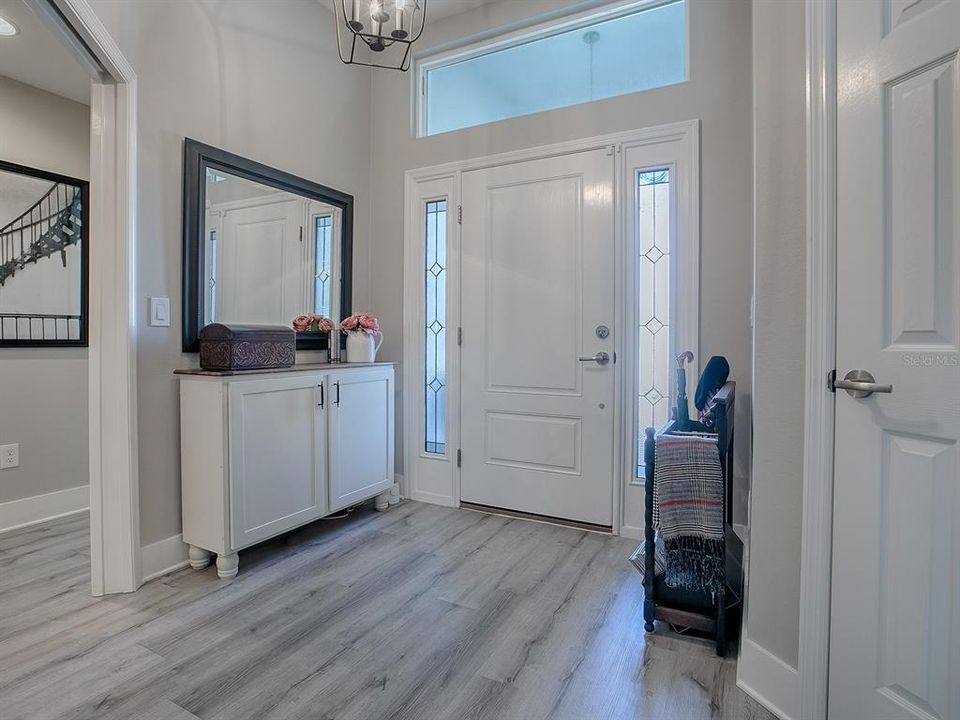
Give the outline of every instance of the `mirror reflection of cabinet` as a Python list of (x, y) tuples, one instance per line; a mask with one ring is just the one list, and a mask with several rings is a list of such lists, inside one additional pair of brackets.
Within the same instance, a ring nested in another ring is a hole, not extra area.
[[(318, 314), (338, 320), (350, 313), (353, 199), (350, 195), (188, 139), (185, 144), (184, 171), (184, 207), (183, 350), (197, 351), (199, 329), (212, 322), (247, 324), (289, 324), (300, 314)], [(327, 335), (298, 335), (298, 349), (325, 349)]]

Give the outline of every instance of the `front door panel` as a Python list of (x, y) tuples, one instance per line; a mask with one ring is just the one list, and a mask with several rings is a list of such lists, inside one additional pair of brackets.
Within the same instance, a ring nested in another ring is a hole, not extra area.
[[(613, 158), (601, 150), (468, 172), (463, 175), (462, 288), (462, 421), (463, 457), (461, 495), (462, 501), (603, 525), (612, 523), (613, 459), (613, 337), (598, 338), (596, 326), (613, 326), (614, 291)], [(612, 358), (607, 364), (579, 360), (602, 351)]]

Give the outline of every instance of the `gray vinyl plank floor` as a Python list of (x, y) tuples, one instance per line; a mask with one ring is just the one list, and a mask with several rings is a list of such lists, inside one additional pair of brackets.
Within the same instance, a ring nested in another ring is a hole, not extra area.
[(0, 717), (4, 720), (575, 720), (664, 719), (770, 720), (771, 716), (735, 686), (735, 661), (715, 657), (711, 643), (642, 631), (642, 582), (627, 560), (633, 541), (525, 520), (406, 502), (382, 514), (362, 507), (345, 520), (321, 521), (241, 553), (240, 575), (220, 581), (212, 567), (200, 572), (187, 569), (146, 584), (136, 593), (97, 599), (89, 595), (88, 520), (79, 515), (0, 535)]

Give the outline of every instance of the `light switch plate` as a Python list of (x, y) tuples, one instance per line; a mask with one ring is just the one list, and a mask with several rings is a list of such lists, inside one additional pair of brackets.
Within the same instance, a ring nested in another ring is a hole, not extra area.
[(0, 469), (5, 469), (14, 468), (19, 466), (19, 443), (0, 445)]
[(157, 327), (170, 327), (170, 302), (169, 298), (157, 297), (151, 297), (149, 300), (149, 325)]

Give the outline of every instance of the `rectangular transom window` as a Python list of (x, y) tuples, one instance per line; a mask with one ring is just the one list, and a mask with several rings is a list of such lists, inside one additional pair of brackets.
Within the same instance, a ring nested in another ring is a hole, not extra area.
[(666, 2), (644, 2), (571, 22), (563, 22), (507, 40), (497, 40), (466, 51), (423, 60), (419, 67), (421, 102), (419, 108), (419, 134), (428, 136), (520, 116), (683, 82), (687, 77), (687, 37), (685, 0), (673, 0)]

